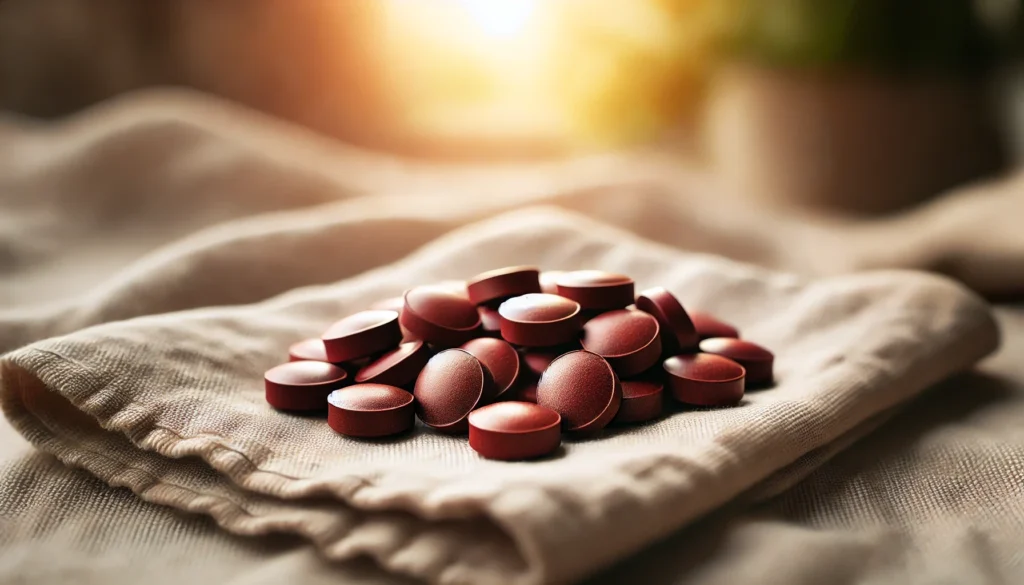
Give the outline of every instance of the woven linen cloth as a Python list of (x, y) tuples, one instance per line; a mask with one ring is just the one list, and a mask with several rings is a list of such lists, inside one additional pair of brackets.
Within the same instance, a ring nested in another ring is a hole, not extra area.
[[(191, 102), (182, 121), (180, 101), (146, 98), (51, 129), (13, 122), (2, 136), (5, 145), (20, 147), (2, 168), (7, 215), (2, 250), (13, 287), (5, 295), (24, 306), (0, 314), (0, 349), (16, 349), (2, 359), (3, 406), (15, 427), (40, 449), (150, 501), (209, 515), (226, 530), (241, 534), (292, 532), (312, 541), (327, 558), (373, 557), (388, 570), (443, 583), (563, 582), (579, 578), (671, 532), (781, 471), (811, 469), (929, 385), (971, 365), (996, 346), (996, 329), (986, 306), (960, 286), (920, 274), (889, 272), (807, 279), (679, 251), (663, 244), (711, 249), (778, 267), (799, 263), (828, 273), (857, 267), (839, 247), (832, 263), (797, 262), (825, 256), (826, 225), (791, 218), (785, 231), (755, 215), (729, 217), (694, 204), (701, 181), (633, 160), (600, 159), (525, 169), (424, 169), (326, 147), (283, 133), (257, 140), (272, 125)], [(289, 342), (320, 332), (330, 321), (419, 282), (465, 277), (495, 266), (521, 263), (557, 268), (597, 267), (631, 273), (640, 286), (662, 284), (677, 292), (689, 306), (715, 312), (739, 324), (747, 337), (777, 350), (779, 384), (734, 409), (678, 412), (651, 426), (614, 430), (597, 440), (568, 443), (559, 456), (530, 465), (483, 462), (460, 440), (423, 431), (378, 445), (335, 436), (322, 420), (275, 414), (262, 401), (261, 371), (281, 360)], [(222, 124), (209, 131), (203, 115)], [(526, 204), (542, 206), (501, 214)]]

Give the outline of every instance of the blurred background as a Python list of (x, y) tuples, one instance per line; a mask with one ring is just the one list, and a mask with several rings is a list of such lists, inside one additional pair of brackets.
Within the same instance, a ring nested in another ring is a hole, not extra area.
[(0, 0), (0, 109), (45, 119), (64, 116), (121, 93), (150, 86), (185, 86), (222, 96), (358, 146), (430, 159), (489, 160), (552, 158), (605, 150), (656, 149), (717, 173), (735, 192), (766, 201), (873, 215), (904, 208), (966, 181), (1002, 171), (1024, 159), (1024, 0), (145, 0)]

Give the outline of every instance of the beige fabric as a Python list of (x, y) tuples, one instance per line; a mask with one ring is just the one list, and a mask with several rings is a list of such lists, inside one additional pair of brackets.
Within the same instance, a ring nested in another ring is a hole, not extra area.
[[(737, 506), (724, 509), (586, 581), (591, 585), (632, 584), (683, 585), (863, 583), (930, 584), (1017, 583), (1024, 581), (1024, 565), (1019, 554), (1023, 523), (1020, 472), (1024, 449), (1020, 430), (1024, 403), (1024, 311), (1004, 309), (997, 314), (1006, 341), (998, 354), (984, 361), (977, 373), (960, 376), (929, 391), (873, 435), (822, 466), (793, 491), (749, 511)], [(137, 582), (140, 576), (155, 584), (174, 583), (408, 583), (365, 563), (328, 564), (300, 541), (278, 536), (236, 538), (206, 519), (144, 502), (125, 489), (112, 489), (83, 471), (70, 470), (48, 456), (20, 452), (0, 469), (0, 583), (34, 583), (73, 582), (91, 585)]]
[[(857, 242), (904, 244), (905, 230), (763, 213), (726, 202), (711, 207), (701, 180), (636, 157), (606, 158), (524, 169), (436, 169), (345, 152), (222, 110), (222, 105), (142, 99), (95, 113), (58, 130), (10, 124), (0, 138), (15, 153), (1, 170), (9, 221), (2, 242), (12, 286), (3, 293), (21, 306), (0, 318), (0, 348), (10, 349), (50, 335), (71, 333), (7, 355), (3, 375), (5, 412), (35, 444), (115, 485), (128, 486), (144, 499), (210, 515), (234, 533), (299, 532), (335, 559), (367, 554), (389, 569), (441, 582), (563, 581), (580, 577), (668, 533), (783, 468), (763, 494), (781, 489), (885, 418), (889, 409), (992, 350), (996, 335), (984, 305), (955, 285), (915, 274), (883, 273), (808, 281), (668, 249), (592, 220), (609, 221), (665, 243), (712, 249), (774, 265), (829, 272), (853, 268), (871, 256)], [(561, 457), (535, 465), (481, 463), (461, 441), (424, 433), (384, 446), (345, 441), (318, 421), (273, 414), (262, 404), (259, 374), (280, 359), (287, 342), (320, 330), (332, 319), (413, 282), (463, 276), (497, 265), (523, 261), (554, 267), (598, 266), (631, 272), (644, 284), (664, 283), (693, 306), (716, 311), (740, 324), (748, 337), (778, 349), (781, 384), (734, 410), (678, 413), (655, 425), (569, 445)], [(257, 301), (298, 286), (341, 280), (337, 285), (304, 289), (252, 306), (214, 308), (164, 315), (167, 311)], [(185, 236), (109, 276), (112, 267), (94, 264), (97, 258), (128, 260), (178, 236)], [(525, 201), (559, 206), (530, 209), (471, 223)], [(87, 325), (155, 314), (76, 332)]]

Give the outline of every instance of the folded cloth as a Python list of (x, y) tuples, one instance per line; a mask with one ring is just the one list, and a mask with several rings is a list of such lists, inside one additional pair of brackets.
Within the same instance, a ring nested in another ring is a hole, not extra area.
[[(41, 449), (116, 486), (126, 486), (147, 500), (205, 514), (234, 533), (294, 532), (312, 541), (329, 558), (373, 557), (386, 569), (439, 583), (555, 583), (575, 580), (673, 531), (818, 448), (824, 447), (954, 372), (968, 367), (997, 346), (997, 331), (986, 305), (962, 287), (938, 278), (914, 273), (884, 272), (810, 280), (671, 249), (564, 210), (541, 206), (470, 224), (437, 238), (454, 220), (427, 209), (411, 229), (406, 218), (384, 219), (349, 234), (295, 229), (290, 234), (310, 256), (295, 256), (295, 271), (344, 270), (324, 264), (352, 258), (354, 264), (402, 246), (425, 245), (407, 257), (331, 285), (301, 288), (256, 304), (205, 308), (112, 322), (32, 344), (6, 355), (0, 363), (3, 408), (15, 428)], [(691, 307), (715, 313), (738, 325), (747, 337), (776, 351), (778, 386), (749, 394), (738, 408), (676, 412), (651, 425), (611, 430), (596, 440), (568, 441), (558, 457), (513, 465), (479, 459), (462, 438), (442, 436), (419, 428), (409, 436), (385, 441), (356, 441), (333, 434), (322, 419), (291, 416), (274, 411), (263, 402), (261, 372), (284, 359), (288, 343), (321, 332), (331, 321), (414, 284), (468, 276), (496, 266), (526, 263), (556, 268), (594, 267), (633, 274), (640, 286), (665, 285)], [(217, 271), (214, 283), (277, 278), (259, 259), (276, 256), (278, 237), (250, 237), (241, 257), (230, 247), (209, 254), (202, 265), (170, 263), (139, 274), (119, 292), (181, 277), (181, 265), (194, 281)]]

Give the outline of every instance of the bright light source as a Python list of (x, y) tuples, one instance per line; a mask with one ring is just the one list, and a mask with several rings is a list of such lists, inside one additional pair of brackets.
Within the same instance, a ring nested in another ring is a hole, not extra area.
[(493, 37), (506, 38), (514, 36), (522, 31), (533, 13), (537, 5), (537, 0), (459, 0), (460, 4), (464, 7), (483, 33)]

